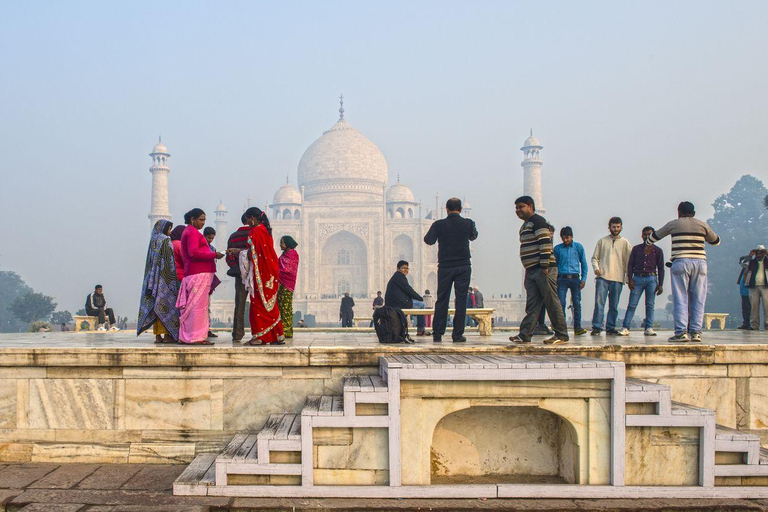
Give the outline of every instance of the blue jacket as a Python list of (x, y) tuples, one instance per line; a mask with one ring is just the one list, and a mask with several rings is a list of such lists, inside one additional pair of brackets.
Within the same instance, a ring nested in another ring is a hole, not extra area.
[(558, 275), (573, 274), (580, 274), (580, 281), (586, 281), (588, 273), (588, 265), (583, 246), (579, 243), (574, 241), (569, 247), (561, 243), (554, 247), (554, 253), (557, 263)]

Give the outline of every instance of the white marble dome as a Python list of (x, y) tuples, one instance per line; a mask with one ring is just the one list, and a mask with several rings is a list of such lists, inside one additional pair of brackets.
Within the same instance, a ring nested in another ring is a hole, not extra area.
[(166, 146), (163, 145), (162, 142), (158, 142), (154, 147), (151, 154), (164, 154), (169, 155)]
[(386, 160), (379, 148), (342, 118), (306, 149), (298, 167), (298, 184), (305, 187), (305, 199), (310, 201), (314, 198), (332, 201), (342, 197), (337, 193), (342, 193), (346, 201), (366, 200), (375, 195), (381, 201), (388, 178), (388, 168)]
[(301, 204), (301, 193), (294, 185), (287, 183), (278, 189), (273, 198), (273, 204)]
[(222, 212), (226, 213), (227, 211), (227, 210), (224, 204), (220, 201), (219, 205), (216, 207), (215, 211), (218, 212)]
[(386, 199), (387, 203), (396, 202), (406, 202), (411, 203), (415, 202), (413, 193), (409, 187), (398, 182), (389, 189), (386, 194)]
[(538, 139), (531, 134), (524, 142), (523, 148), (524, 147), (540, 147), (540, 144)]

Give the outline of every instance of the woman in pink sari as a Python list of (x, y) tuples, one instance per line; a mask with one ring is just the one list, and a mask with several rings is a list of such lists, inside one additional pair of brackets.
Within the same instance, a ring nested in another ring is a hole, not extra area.
[(245, 345), (281, 345), (286, 343), (279, 308), (277, 304), (279, 283), (279, 266), (269, 223), (266, 214), (257, 208), (251, 206), (244, 214), (248, 225), (252, 226), (248, 238), (248, 253), (250, 265), (252, 265), (253, 281), (252, 291), (250, 295), (250, 303), (249, 318), (252, 331), (252, 338)]
[(185, 229), (181, 237), (181, 248), (184, 266), (184, 277), (181, 283), (177, 303), (180, 313), (179, 343), (202, 345), (213, 345), (214, 343), (206, 340), (209, 330), (209, 320), (208, 313), (209, 299), (215, 272), (215, 259), (221, 259), (225, 254), (212, 252), (205, 237), (198, 231), (204, 227), (206, 219), (205, 213), (202, 209), (196, 208), (189, 211), (191, 222)]

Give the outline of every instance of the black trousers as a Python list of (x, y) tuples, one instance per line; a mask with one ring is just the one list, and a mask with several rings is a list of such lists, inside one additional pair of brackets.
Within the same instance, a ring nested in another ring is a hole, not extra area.
[(453, 320), (453, 327), (452, 336), (454, 340), (462, 337), (465, 329), (466, 305), (469, 284), (471, 279), (471, 264), (458, 267), (438, 267), (437, 286), (437, 297), (433, 322), (433, 337), (441, 336), (445, 333), (447, 321), (451, 290), (453, 286), (455, 298), (455, 314)]
[(750, 326), (751, 306), (750, 296), (741, 296), (742, 302), (742, 306), (743, 326), (748, 327)]
[(543, 307), (552, 321), (552, 326), (556, 334), (563, 339), (568, 340), (567, 328), (562, 308), (557, 292), (557, 268), (550, 268), (548, 274), (544, 275), (540, 267), (526, 269), (524, 285), (526, 293), (526, 314), (520, 326), (520, 337), (526, 340), (530, 340)]
[(240, 276), (235, 276), (235, 302), (233, 318), (233, 324), (232, 337), (233, 341), (238, 341), (242, 340), (245, 334), (245, 326), (244, 319), (246, 302), (248, 298), (248, 294)]
[(354, 325), (354, 313), (351, 311), (348, 312), (346, 311), (341, 313), (342, 321), (342, 327), (353, 327)]
[(98, 323), (101, 324), (105, 323), (108, 317), (110, 325), (116, 325), (115, 316), (112, 308), (102, 308), (96, 309), (86, 308), (86, 313), (90, 316), (96, 316), (98, 319)]

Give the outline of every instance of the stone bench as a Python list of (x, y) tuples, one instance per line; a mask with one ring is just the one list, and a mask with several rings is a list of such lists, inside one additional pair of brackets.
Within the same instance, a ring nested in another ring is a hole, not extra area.
[(95, 331), (97, 328), (98, 317), (92, 316), (80, 316), (77, 315), (73, 316), (75, 328), (75, 332), (85, 330), (80, 326), (84, 322), (88, 323), (89, 325), (88, 331)]
[(704, 327), (708, 330), (710, 330), (713, 321), (716, 320), (719, 322), (721, 331), (725, 329), (726, 320), (729, 314), (725, 313), (704, 313)]
[[(485, 336), (491, 336), (493, 331), (492, 320), (495, 309), (493, 308), (467, 308), (466, 312), (467, 316), (471, 317), (477, 321), (480, 335)], [(434, 315), (434, 308), (427, 308), (423, 309), (404, 309), (402, 310), (405, 315)], [(451, 315), (455, 314), (455, 309), (452, 308), (448, 310), (448, 314)]]

